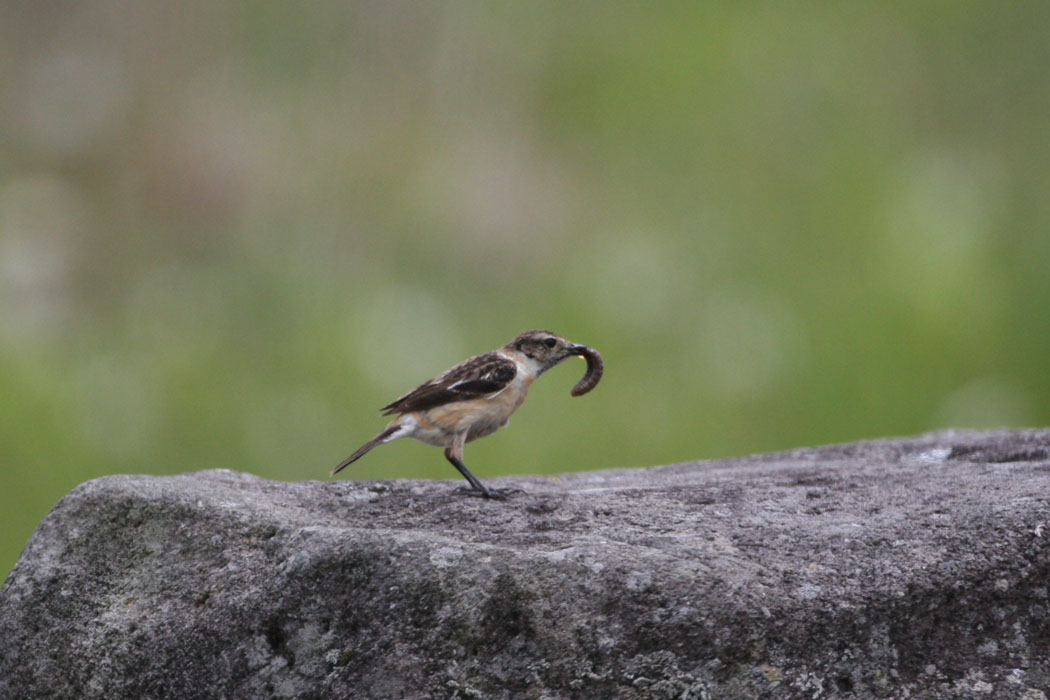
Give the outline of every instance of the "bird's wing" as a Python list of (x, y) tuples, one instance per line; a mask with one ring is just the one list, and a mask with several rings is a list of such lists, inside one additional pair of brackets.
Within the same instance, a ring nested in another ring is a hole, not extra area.
[(395, 400), (381, 409), (385, 415), (423, 410), (453, 402), (470, 400), (493, 395), (503, 390), (517, 375), (517, 366), (512, 360), (496, 352), (490, 352), (470, 358)]

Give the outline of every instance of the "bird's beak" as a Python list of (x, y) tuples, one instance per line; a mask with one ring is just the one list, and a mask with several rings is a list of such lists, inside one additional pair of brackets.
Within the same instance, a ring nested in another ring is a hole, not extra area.
[(585, 356), (596, 351), (588, 346), (582, 345), (574, 345), (569, 346), (566, 350), (566, 354), (571, 356), (572, 355)]

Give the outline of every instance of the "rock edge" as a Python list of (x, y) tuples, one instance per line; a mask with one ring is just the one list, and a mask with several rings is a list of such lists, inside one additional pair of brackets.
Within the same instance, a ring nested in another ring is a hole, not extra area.
[(504, 504), (455, 496), (452, 482), (273, 482), (233, 471), (205, 471), (169, 477), (113, 476), (86, 482), (64, 497), (39, 526), (0, 592), (0, 698), (175, 698), (997, 698), (1038, 700), (1050, 692), (1050, 430), (942, 433), (651, 468), (494, 480), (528, 492)]

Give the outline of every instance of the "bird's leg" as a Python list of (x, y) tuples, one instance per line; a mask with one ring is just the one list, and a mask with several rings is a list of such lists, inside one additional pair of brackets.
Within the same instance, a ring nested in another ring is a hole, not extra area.
[(444, 452), (446, 459), (455, 466), (460, 473), (469, 481), (470, 487), (460, 487), (456, 492), (468, 495), (499, 500), (506, 500), (511, 493), (520, 491), (520, 489), (509, 488), (503, 489), (490, 489), (486, 487), (471, 473), (462, 460), (462, 445), (445, 448)]

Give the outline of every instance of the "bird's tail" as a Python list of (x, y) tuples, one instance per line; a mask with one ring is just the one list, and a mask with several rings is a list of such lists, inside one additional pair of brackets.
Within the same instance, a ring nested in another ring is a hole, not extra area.
[(393, 425), (386, 428), (362, 446), (351, 455), (332, 470), (331, 476), (335, 475), (340, 471), (361, 457), (375, 447), (391, 439), (394, 434), (402, 427), (398, 425)]

